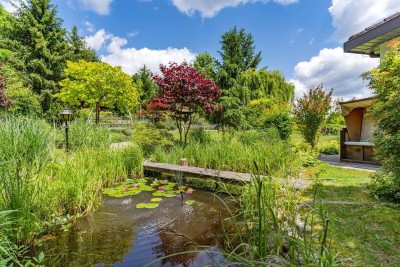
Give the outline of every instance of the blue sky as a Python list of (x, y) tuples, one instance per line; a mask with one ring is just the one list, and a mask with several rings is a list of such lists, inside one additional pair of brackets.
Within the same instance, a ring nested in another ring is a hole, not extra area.
[[(377, 66), (378, 61), (357, 55), (344, 54), (342, 50), (343, 43), (351, 35), (400, 10), (399, 0), (211, 0), (52, 0), (58, 7), (59, 16), (64, 19), (64, 26), (69, 30), (74, 24), (78, 27), (80, 34), (85, 37), (89, 46), (95, 49), (102, 60), (113, 65), (120, 65), (126, 73), (132, 74), (144, 64), (156, 72), (160, 63), (166, 64), (171, 61), (193, 60), (197, 54), (206, 51), (217, 58), (220, 47), (220, 36), (234, 26), (242, 28), (253, 35), (256, 49), (262, 51), (262, 60), (260, 67), (267, 66), (271, 70), (279, 69), (288, 80), (296, 84), (296, 92), (299, 97), (302, 91), (322, 83), (327, 89), (334, 88), (334, 96), (346, 98), (369, 96), (370, 92), (359, 76), (363, 72)], [(1, 4), (7, 9), (10, 1), (0, 0)]]

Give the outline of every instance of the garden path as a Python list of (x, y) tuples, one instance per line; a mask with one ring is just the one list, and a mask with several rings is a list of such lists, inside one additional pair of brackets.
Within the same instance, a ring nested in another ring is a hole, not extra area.
[(364, 164), (360, 164), (344, 162), (340, 162), (339, 157), (339, 155), (330, 155), (322, 154), (317, 158), (320, 160), (333, 166), (344, 168), (359, 170), (374, 172), (378, 170), (381, 166), (368, 165)]

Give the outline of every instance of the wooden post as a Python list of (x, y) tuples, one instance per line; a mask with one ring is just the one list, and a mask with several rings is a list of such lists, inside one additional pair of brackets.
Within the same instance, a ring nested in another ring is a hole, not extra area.
[(340, 132), (340, 162), (341, 160), (346, 158), (346, 147), (344, 143), (346, 140), (346, 136), (347, 128), (343, 128)]
[(180, 161), (180, 165), (183, 166), (188, 166), (188, 159), (186, 158), (181, 158)]

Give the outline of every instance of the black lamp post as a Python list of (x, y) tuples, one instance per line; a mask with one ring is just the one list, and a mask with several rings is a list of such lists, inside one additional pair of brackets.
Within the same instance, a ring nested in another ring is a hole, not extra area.
[(68, 121), (71, 121), (72, 119), (72, 114), (68, 109), (64, 109), (59, 113), (61, 121), (65, 122), (66, 141), (66, 151), (68, 151)]

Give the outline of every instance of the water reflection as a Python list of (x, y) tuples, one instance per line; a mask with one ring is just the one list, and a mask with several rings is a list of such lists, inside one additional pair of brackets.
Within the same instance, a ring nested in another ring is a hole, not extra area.
[[(218, 252), (217, 243), (222, 240), (221, 218), (226, 217), (225, 206), (211, 194), (201, 190), (196, 190), (192, 195), (185, 195), (185, 200), (192, 199), (196, 201), (193, 205), (188, 205), (182, 202), (180, 196), (173, 198), (164, 198), (157, 209), (135, 209), (136, 203), (147, 202), (152, 198), (151, 193), (145, 192), (135, 196), (123, 198), (104, 197), (104, 204), (89, 216), (80, 220), (70, 231), (64, 233), (49, 241), (43, 243), (39, 250), (44, 250), (47, 260), (47, 266), (142, 266), (152, 261), (157, 261), (150, 266), (203, 266), (208, 265), (213, 266), (213, 262), (222, 263), (224, 259)], [(164, 258), (164, 256), (174, 254), (183, 251), (192, 251), (187, 253)], [(199, 249), (199, 246), (210, 246), (212, 250)], [(199, 251), (193, 252), (194, 248)]]

